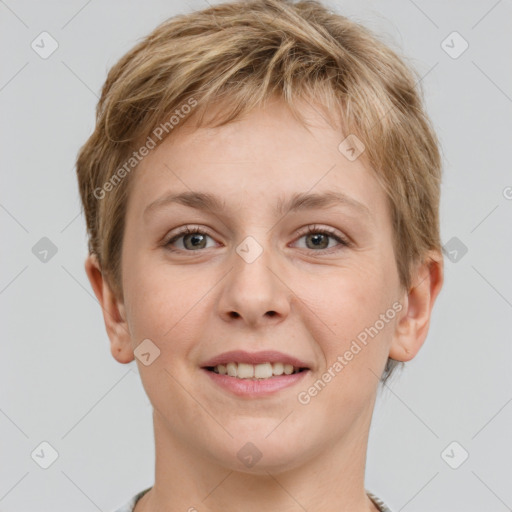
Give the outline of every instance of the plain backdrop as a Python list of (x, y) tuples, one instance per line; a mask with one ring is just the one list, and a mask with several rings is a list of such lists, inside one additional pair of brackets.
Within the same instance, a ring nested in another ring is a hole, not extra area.
[[(134, 363), (122, 366), (111, 357), (103, 319), (82, 265), (87, 253), (84, 218), (81, 213), (74, 166), (77, 151), (93, 130), (95, 106), (108, 69), (132, 46), (168, 16), (208, 6), (206, 0), (172, 1), (79, 0), (59, 1), (0, 0), (0, 56), (1, 159), (0, 218), (3, 242), (0, 270), (1, 341), (0, 364), (0, 510), (4, 512), (110, 511), (153, 482), (154, 451), (151, 410)], [(500, 512), (512, 509), (512, 353), (510, 321), (512, 317), (512, 177), (510, 161), (512, 122), (512, 1), (353, 0), (326, 3), (369, 28), (405, 56), (421, 75), (427, 109), (441, 140), (444, 165), (441, 212), (443, 241), (446, 251), (445, 284), (435, 308), (427, 341), (418, 355), (381, 393), (372, 422), (365, 487), (384, 499), (395, 512)], [(59, 47), (45, 59), (40, 52), (52, 50), (52, 44)], [(57, 458), (46, 470), (40, 465), (51, 461), (53, 453)], [(37, 52), (31, 45), (45, 37)]]

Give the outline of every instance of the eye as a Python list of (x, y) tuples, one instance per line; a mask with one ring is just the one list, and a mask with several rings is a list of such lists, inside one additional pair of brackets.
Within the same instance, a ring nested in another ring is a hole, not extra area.
[(336, 241), (340, 245), (347, 248), (350, 244), (347, 240), (338, 235), (335, 231), (329, 228), (323, 228), (316, 226), (308, 226), (305, 232), (300, 236), (299, 240), (304, 238), (306, 243), (306, 249), (309, 249), (318, 252), (317, 249), (322, 250), (332, 249), (332, 246), (329, 247), (330, 239)]
[[(211, 237), (205, 232), (197, 228), (191, 228), (188, 226), (181, 230), (166, 242), (164, 245), (171, 251), (183, 250), (188, 252), (206, 248), (206, 239)], [(182, 239), (181, 243), (182, 247), (178, 247), (178, 249), (173, 248), (172, 245), (180, 239)]]
[[(193, 252), (215, 246), (207, 246), (207, 238), (213, 239), (207, 232), (196, 227), (186, 226), (164, 243), (166, 248), (173, 252), (183, 251), (188, 252)], [(314, 251), (332, 249), (333, 247), (330, 243), (331, 239), (338, 243), (338, 246), (346, 247), (350, 246), (350, 242), (339, 235), (333, 230), (329, 228), (323, 228), (316, 226), (308, 226), (298, 240), (304, 238), (306, 242), (306, 249)], [(173, 246), (180, 241), (177, 248)], [(333, 250), (336, 250), (336, 243)]]

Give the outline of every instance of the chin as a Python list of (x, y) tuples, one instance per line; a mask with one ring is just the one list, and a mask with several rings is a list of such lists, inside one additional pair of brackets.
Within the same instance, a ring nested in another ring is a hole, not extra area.
[[(305, 445), (303, 436), (294, 441), (289, 436), (283, 437), (274, 432), (268, 438), (264, 438), (277, 425), (274, 423), (271, 428), (262, 433), (245, 436), (238, 434), (235, 439), (231, 439), (218, 451), (211, 453), (219, 465), (233, 471), (255, 475), (268, 476), (268, 473), (275, 474), (289, 471), (306, 463), (309, 451)], [(211, 451), (212, 446), (210, 441), (209, 447)]]

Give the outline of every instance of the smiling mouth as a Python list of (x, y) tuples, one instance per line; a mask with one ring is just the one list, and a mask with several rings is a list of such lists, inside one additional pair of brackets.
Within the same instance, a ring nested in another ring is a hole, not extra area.
[(246, 379), (259, 380), (268, 379), (285, 375), (290, 375), (302, 372), (308, 370), (308, 368), (296, 367), (290, 364), (286, 364), (278, 362), (274, 363), (268, 362), (254, 365), (245, 363), (230, 362), (230, 363), (204, 367), (207, 370), (218, 374), (241, 379)]

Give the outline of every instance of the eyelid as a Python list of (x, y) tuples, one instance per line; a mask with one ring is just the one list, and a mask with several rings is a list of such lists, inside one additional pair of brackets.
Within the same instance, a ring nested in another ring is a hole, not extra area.
[[(173, 242), (188, 234), (193, 234), (197, 233), (206, 235), (213, 239), (216, 239), (209, 231), (209, 229), (202, 226), (196, 225), (185, 225), (168, 235), (163, 239), (162, 245), (166, 247), (172, 242)], [(188, 252), (196, 252), (194, 251), (185, 251)], [(177, 252), (181, 249), (176, 249)]]
[[(318, 250), (306, 248), (306, 251), (315, 253), (329, 253), (333, 251), (339, 250), (339, 246), (346, 247), (352, 247), (352, 242), (350, 239), (333, 228), (327, 227), (323, 227), (316, 224), (306, 226), (300, 230), (293, 243), (305, 236), (315, 233), (325, 234), (338, 241), (338, 246), (332, 247), (328, 249), (322, 249)], [(202, 226), (196, 225), (185, 225), (166, 237), (162, 243), (163, 246), (174, 252), (186, 252), (191, 253), (204, 251), (205, 249), (194, 251), (189, 251), (171, 248), (170, 244), (189, 234), (203, 234), (209, 237), (217, 243), (214, 236), (210, 233), (208, 229)]]
[[(347, 247), (352, 247), (352, 242), (350, 238), (343, 234), (339, 233), (336, 229), (329, 227), (324, 227), (320, 225), (315, 224), (309, 225), (299, 231), (299, 234), (295, 241), (296, 241), (304, 236), (309, 234), (318, 233), (325, 234), (332, 238), (336, 239), (339, 243), (339, 245)], [(305, 250), (316, 252), (329, 252), (336, 249), (336, 247), (332, 247), (321, 251), (316, 251), (313, 249), (307, 249)]]

